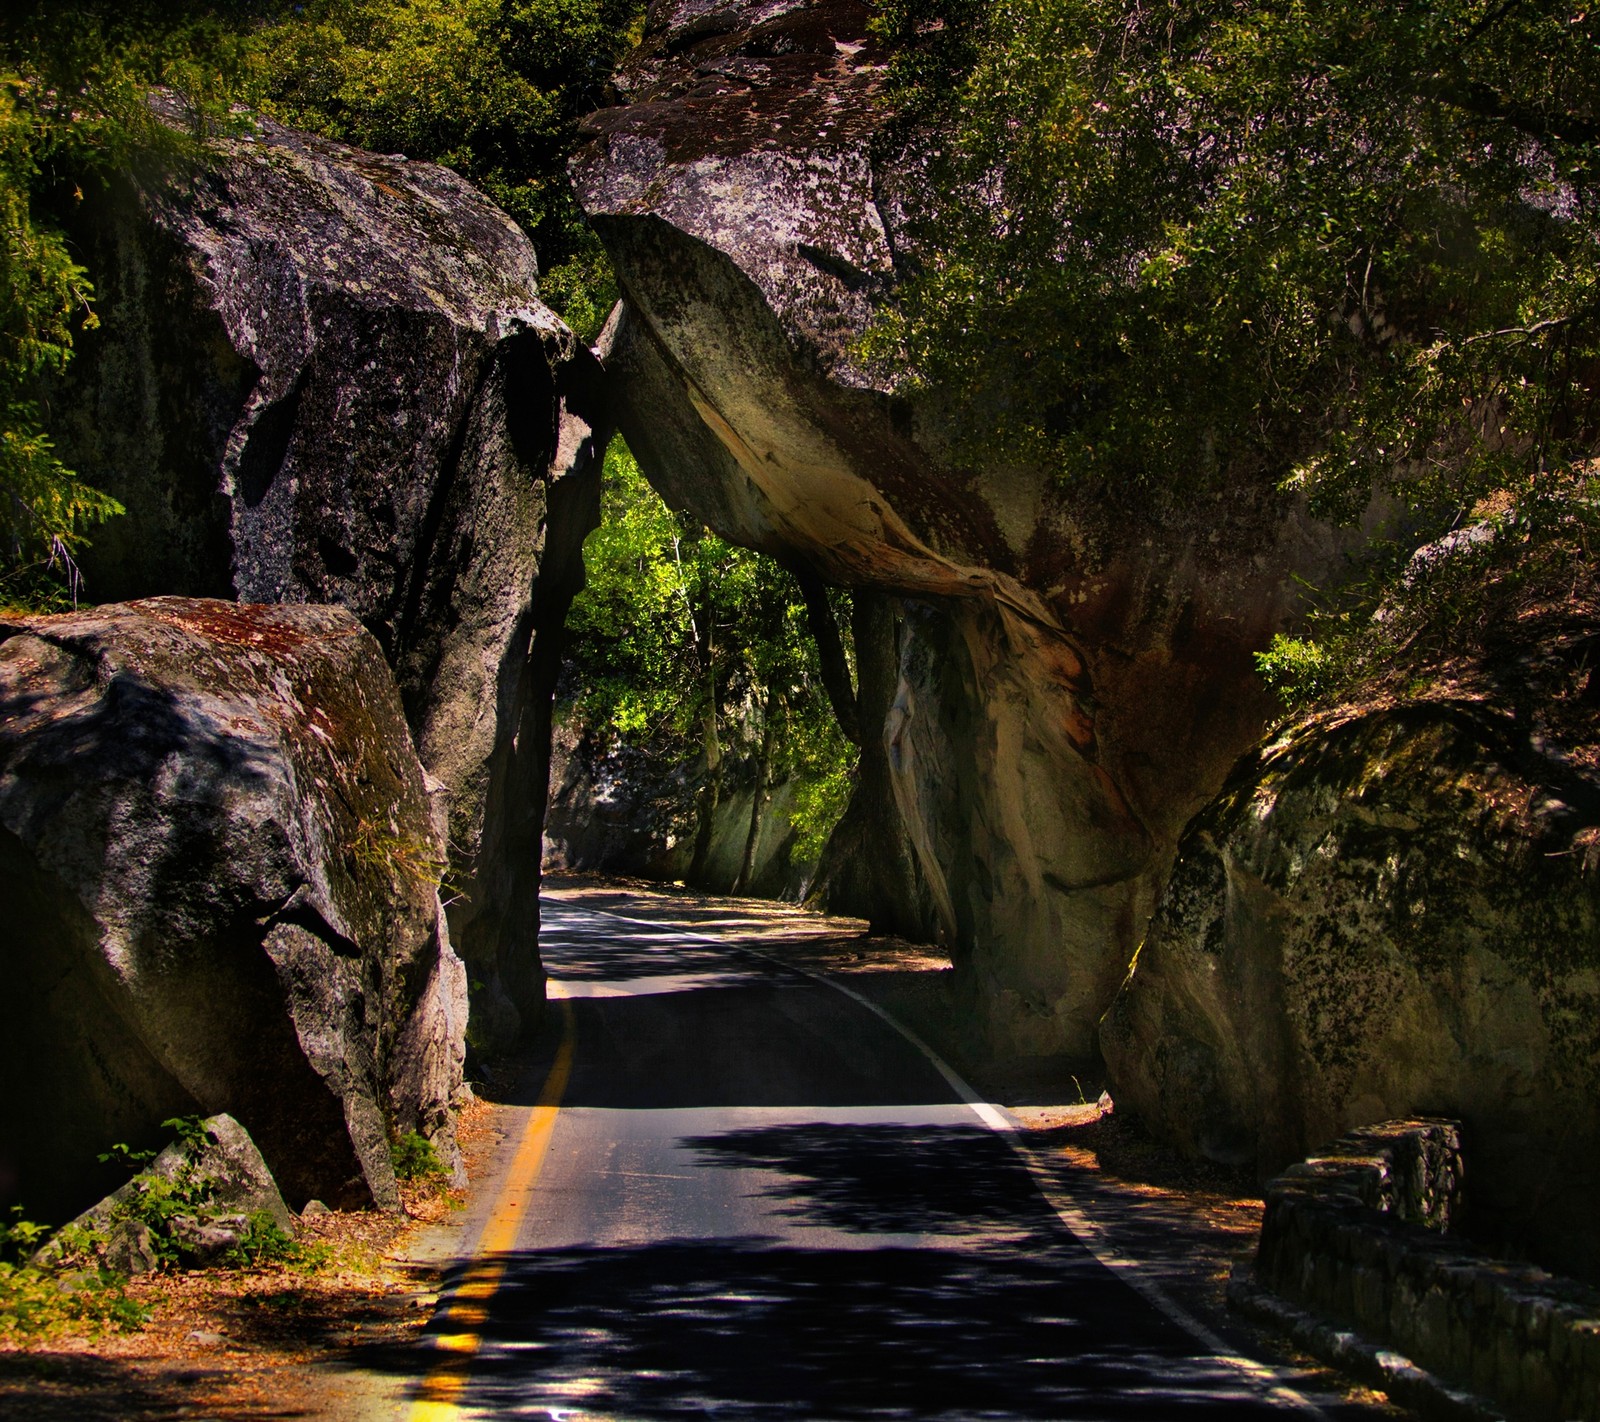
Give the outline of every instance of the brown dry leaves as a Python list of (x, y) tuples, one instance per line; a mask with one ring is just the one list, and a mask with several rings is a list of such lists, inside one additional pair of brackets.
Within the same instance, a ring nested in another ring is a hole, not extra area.
[[(421, 1181), (402, 1183), (403, 1212), (331, 1212), (302, 1219), (297, 1233), (302, 1244), (326, 1249), (327, 1259), (315, 1268), (275, 1265), (249, 1270), (195, 1270), (133, 1280), (127, 1292), (153, 1312), (142, 1331), (45, 1342), (0, 1343), (0, 1416), (32, 1422), (89, 1422), (153, 1418), (259, 1419), (315, 1416), (338, 1410), (339, 1395), (357, 1367), (392, 1373), (405, 1367), (399, 1356), (421, 1331), (431, 1314), (439, 1280), (433, 1272), (397, 1262), (411, 1230), (446, 1217), (464, 1196)], [(460, 1114), (458, 1130), (470, 1175), (495, 1140), (491, 1107), (474, 1100)]]

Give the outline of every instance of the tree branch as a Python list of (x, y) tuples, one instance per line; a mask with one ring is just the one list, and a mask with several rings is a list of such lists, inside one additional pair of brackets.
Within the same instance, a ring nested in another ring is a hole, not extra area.
[(1570, 113), (1543, 114), (1498, 92), (1485, 83), (1459, 78), (1442, 78), (1420, 87), (1423, 95), (1481, 117), (1497, 119), (1546, 144), (1555, 141), (1577, 145), (1593, 144), (1600, 140), (1600, 125)]

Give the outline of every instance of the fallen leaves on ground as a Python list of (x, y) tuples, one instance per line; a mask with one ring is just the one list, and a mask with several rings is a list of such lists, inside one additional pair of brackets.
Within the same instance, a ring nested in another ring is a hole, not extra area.
[[(403, 1376), (414, 1366), (405, 1354), (428, 1322), (437, 1295), (438, 1273), (398, 1261), (411, 1231), (447, 1217), (465, 1196), (425, 1182), (402, 1182), (402, 1212), (334, 1211), (302, 1217), (296, 1233), (302, 1244), (324, 1247), (327, 1257), (317, 1266), (274, 1265), (245, 1270), (220, 1269), (177, 1271), (134, 1279), (127, 1292), (151, 1311), (150, 1323), (142, 1330), (36, 1341), (14, 1339), (0, 1343), (0, 1415), (23, 1422), (141, 1422), (146, 1418), (202, 1417), (227, 1422), (323, 1415), (356, 1368)], [(491, 1107), (473, 1100), (460, 1114), (458, 1132), (470, 1176), (498, 1139)]]

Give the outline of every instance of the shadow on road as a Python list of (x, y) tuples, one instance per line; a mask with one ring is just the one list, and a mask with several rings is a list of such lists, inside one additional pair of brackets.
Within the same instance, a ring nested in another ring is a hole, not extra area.
[(1037, 1248), (1076, 1247), (1005, 1142), (980, 1126), (825, 1125), (809, 1124), (743, 1129), (685, 1139), (704, 1166), (778, 1173), (779, 1181), (762, 1189), (765, 1196), (779, 1202), (777, 1213), (796, 1223), (861, 1234), (918, 1234), (960, 1240), (1006, 1230), (1014, 1243), (1018, 1232), (1038, 1234)]
[[(547, 1245), (503, 1256), (500, 1284), (481, 1324), (460, 1406), (492, 1416), (630, 1418), (1228, 1419), (1284, 1412), (1245, 1374), (1211, 1355), (1104, 1266), (1066, 1229), (1011, 1146), (965, 1111), (949, 1084), (913, 1045), (831, 989), (709, 945), (632, 943), (574, 913), (547, 924), (547, 962), (558, 979), (640, 987), (619, 996), (579, 996), (563, 1006), (576, 1027), (577, 1061), (562, 1106), (575, 1111), (546, 1168), (544, 1207), (563, 1233), (544, 1233)], [(532, 1102), (554, 1047), (548, 1032), (538, 1060), (509, 1099)], [(824, 1108), (764, 1122), (758, 1113), (717, 1117), (728, 1108)], [(715, 980), (648, 989), (649, 980), (700, 976)], [(872, 1118), (837, 1119), (852, 1108)]]
[(1236, 1417), (1264, 1407), (1246, 1384), (1213, 1360), (1197, 1358), (1187, 1336), (1114, 1292), (1086, 1313), (1080, 1296), (1094, 1263), (1050, 1247), (1034, 1258), (1017, 1248), (953, 1250), (796, 1250), (754, 1240), (542, 1252), (512, 1257), (463, 1400), (499, 1415), (546, 1415), (554, 1405), (603, 1416), (1086, 1418)]

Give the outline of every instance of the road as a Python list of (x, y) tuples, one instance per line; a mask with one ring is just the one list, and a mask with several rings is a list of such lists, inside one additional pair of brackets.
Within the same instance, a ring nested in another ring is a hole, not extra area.
[(1068, 1230), (989, 1109), (981, 1115), (914, 1042), (835, 987), (718, 943), (547, 900), (540, 941), (564, 1028), (561, 1048), (529, 1080), (526, 1136), (508, 1143), (504, 1188), (474, 1223), (480, 1246), (435, 1326), (435, 1367), (412, 1418), (1222, 1418), (1319, 1414), (1266, 1373), (1201, 1342), (1106, 1267)]

